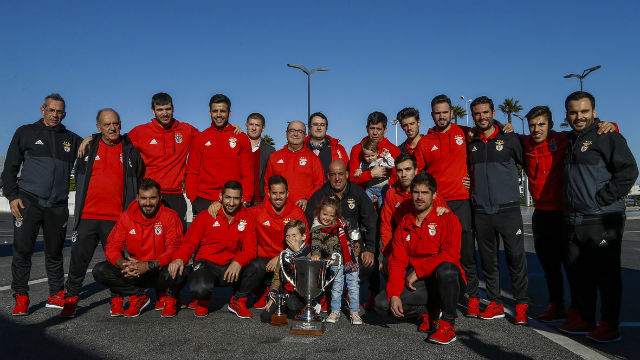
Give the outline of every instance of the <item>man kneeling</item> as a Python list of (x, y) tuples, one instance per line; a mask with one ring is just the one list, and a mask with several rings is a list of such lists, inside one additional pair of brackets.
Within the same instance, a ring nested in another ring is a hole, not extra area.
[[(418, 317), (423, 313), (429, 297), (433, 297), (429, 303), (439, 307), (430, 309), (424, 322), (429, 326), (423, 329), (432, 333), (428, 339), (434, 343), (448, 344), (456, 340), (454, 326), (457, 300), (464, 284), (464, 276), (460, 264), (461, 226), (456, 216), (451, 212), (438, 216), (432, 202), (436, 196), (436, 181), (430, 174), (420, 174), (413, 179), (410, 186), (412, 202), (402, 205), (411, 207), (394, 232), (391, 254), (389, 260), (389, 279), (386, 290), (376, 297), (376, 310), (386, 315), (390, 311), (395, 317), (402, 318)], [(407, 269), (410, 265), (412, 269), (407, 276)], [(443, 317), (439, 320), (440, 309)]]

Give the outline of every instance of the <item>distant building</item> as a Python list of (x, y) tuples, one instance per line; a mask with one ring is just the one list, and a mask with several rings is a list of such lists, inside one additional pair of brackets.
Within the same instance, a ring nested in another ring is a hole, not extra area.
[(629, 194), (632, 195), (640, 195), (640, 186), (639, 184), (635, 184), (631, 189)]

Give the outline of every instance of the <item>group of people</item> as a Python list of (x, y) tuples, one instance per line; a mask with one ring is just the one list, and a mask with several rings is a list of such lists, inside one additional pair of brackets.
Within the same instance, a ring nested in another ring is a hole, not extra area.
[[(428, 340), (445, 345), (455, 340), (456, 307), (462, 299), (467, 316), (486, 320), (505, 317), (499, 289), (498, 248), (502, 240), (515, 300), (514, 324), (528, 325), (527, 271), (518, 166), (526, 170), (535, 207), (532, 221), (536, 252), (544, 270), (549, 292), (549, 309), (537, 319), (544, 322), (560, 321), (559, 330), (603, 342), (618, 341), (621, 294), (620, 254), (625, 218), (624, 198), (639, 175), (635, 160), (616, 124), (598, 120), (593, 95), (581, 91), (570, 94), (565, 101), (566, 119), (573, 131), (554, 132), (551, 110), (539, 105), (527, 113), (530, 135), (515, 134), (512, 127), (495, 122), (494, 103), (486, 96), (475, 98), (470, 107), (475, 126), (470, 129), (452, 122), (451, 99), (439, 94), (430, 102), (434, 126), (421, 136), (419, 110), (404, 108), (396, 116), (408, 139), (397, 147), (386, 138), (387, 118), (381, 111), (369, 114), (366, 124), (367, 135), (347, 153), (339, 140), (327, 135), (328, 119), (320, 111), (311, 115), (306, 125), (298, 120), (286, 124), (287, 144), (278, 151), (261, 139), (266, 123), (264, 116), (254, 112), (247, 117), (245, 131), (229, 123), (232, 102), (225, 95), (215, 94), (209, 101), (211, 126), (203, 131), (175, 119), (172, 99), (166, 92), (153, 95), (151, 102), (152, 120), (121, 135), (121, 118), (113, 108), (99, 109), (96, 118), (97, 133), (84, 140), (64, 127), (65, 101), (58, 93), (45, 97), (39, 121), (18, 128), (9, 147), (2, 178), (15, 222), (12, 265), (13, 315), (29, 314), (28, 281), (36, 237), (43, 228), (49, 295), (45, 306), (61, 309), (61, 317), (74, 317), (83, 282), (96, 247), (101, 242), (107, 260), (93, 266), (93, 279), (111, 289), (111, 316), (135, 317), (152, 302), (146, 290), (155, 289), (155, 309), (164, 317), (173, 317), (181, 307), (180, 290), (188, 283), (190, 300), (184, 303), (199, 317), (206, 316), (214, 287), (234, 287), (227, 309), (241, 318), (253, 318), (252, 309), (263, 309), (260, 319), (268, 322), (275, 309), (274, 294), (289, 292), (285, 311), (294, 316), (305, 304), (281, 273), (292, 266), (292, 258), (331, 259), (335, 252), (343, 259), (329, 268), (336, 278), (330, 291), (317, 299), (317, 308), (328, 311), (327, 322), (339, 321), (344, 302), (352, 324), (362, 324), (359, 286), (368, 282), (371, 296), (366, 304), (385, 316), (419, 320), (419, 330), (431, 333)], [(76, 193), (70, 265), (65, 284), (62, 254), (67, 225), (69, 182), (75, 164)], [(490, 304), (480, 309), (476, 244)], [(570, 283), (571, 305), (565, 307), (562, 266)], [(602, 320), (595, 322), (597, 292), (601, 292)], [(191, 204), (194, 220), (187, 228), (187, 205), (184, 193)]]

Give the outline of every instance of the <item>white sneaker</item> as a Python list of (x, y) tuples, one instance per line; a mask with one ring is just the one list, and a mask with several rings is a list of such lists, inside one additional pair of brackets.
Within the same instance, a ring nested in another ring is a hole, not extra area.
[(340, 311), (332, 311), (325, 321), (328, 323), (335, 323), (339, 320), (340, 316)]
[(362, 325), (363, 323), (362, 319), (359, 314), (358, 312), (352, 312), (350, 313), (351, 317), (351, 323), (354, 325)]

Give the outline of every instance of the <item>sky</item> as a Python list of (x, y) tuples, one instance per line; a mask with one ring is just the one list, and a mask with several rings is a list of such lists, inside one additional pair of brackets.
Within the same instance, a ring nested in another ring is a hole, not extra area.
[[(121, 113), (123, 133), (151, 119), (150, 100), (153, 94), (164, 90), (173, 96), (176, 118), (202, 130), (209, 126), (208, 101), (213, 94), (224, 93), (232, 99), (230, 122), (244, 126), (248, 113), (261, 112), (267, 120), (265, 133), (274, 138), (277, 149), (285, 145), (286, 122), (307, 118), (307, 77), (299, 70), (287, 67), (287, 63), (329, 68), (329, 72), (317, 72), (311, 76), (311, 112), (322, 111), (329, 119), (328, 134), (339, 138), (348, 150), (365, 135), (366, 117), (373, 111), (383, 111), (391, 121), (402, 108), (412, 106), (421, 112), (423, 134), (432, 126), (429, 103), (433, 97), (444, 92), (458, 105), (464, 106), (460, 96), (470, 99), (487, 94), (497, 105), (507, 98), (516, 98), (524, 108), (522, 115), (535, 105), (550, 105), (557, 129), (564, 118), (564, 98), (579, 87), (579, 80), (562, 77), (599, 64), (603, 67), (586, 77), (583, 88), (596, 96), (596, 110), (600, 119), (618, 123), (634, 154), (640, 160), (640, 142), (634, 139), (640, 128), (631, 106), (639, 100), (640, 28), (640, 1), (620, 1), (606, 5), (600, 1), (473, 1), (441, 2), (419, 1), (115, 1), (27, 1), (3, 0), (0, 4), (0, 102), (4, 130), (0, 134), (0, 153), (5, 154), (16, 127), (39, 120), (42, 100), (50, 92), (60, 92), (67, 102), (65, 126), (83, 137), (95, 131), (95, 115), (99, 108), (110, 107)], [(389, 124), (386, 137), (395, 142), (394, 126)], [(514, 128), (522, 133), (522, 123), (515, 117)], [(398, 127), (398, 143), (405, 141), (404, 133)], [(505, 121), (505, 116), (497, 109), (496, 120)]]

